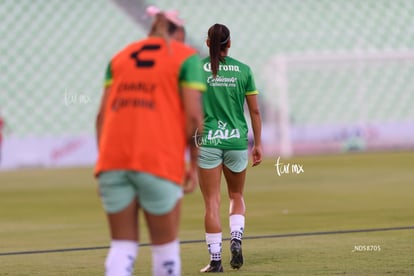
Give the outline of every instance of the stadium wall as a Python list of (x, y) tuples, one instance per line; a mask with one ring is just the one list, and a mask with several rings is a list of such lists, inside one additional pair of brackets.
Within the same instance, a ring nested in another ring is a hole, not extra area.
[[(266, 155), (273, 157), (290, 153), (280, 145), (291, 144), (290, 154), (313, 154), (336, 153), (352, 150), (409, 150), (413, 148), (414, 97), (413, 88), (414, 65), (403, 60), (399, 63), (382, 63), (373, 70), (355, 70), (345, 77), (346, 65), (335, 79), (331, 73), (339, 70), (327, 68), (323, 74), (317, 66), (307, 71), (288, 65), (287, 112), (281, 108), (283, 102), (277, 89), (268, 86), (278, 75), (280, 68), (269, 72), (268, 67), (274, 56), (340, 54), (358, 53), (363, 56), (373, 52), (399, 52), (412, 50), (412, 27), (414, 23), (414, 1), (398, 0), (363, 0), (334, 1), (324, 0), (294, 1), (275, 0), (247, 1), (231, 0), (194, 1), (178, 0), (173, 3), (167, 0), (139, 1), (118, 0), (104, 1), (74, 0), (58, 1), (3, 0), (0, 5), (0, 35), (1, 68), (0, 81), (0, 112), (5, 121), (0, 169), (39, 166), (46, 167), (92, 165), (97, 157), (94, 133), (94, 122), (101, 95), (104, 72), (110, 58), (125, 45), (137, 39), (145, 37), (150, 19), (144, 16), (143, 8), (152, 4), (164, 9), (178, 9), (186, 22), (188, 41), (204, 57), (208, 51), (205, 42), (207, 29), (216, 22), (226, 24), (232, 32), (231, 55), (250, 65), (255, 75), (264, 122), (263, 137)], [(281, 129), (280, 115), (288, 122), (288, 134)], [(350, 79), (368, 80), (358, 89)]]

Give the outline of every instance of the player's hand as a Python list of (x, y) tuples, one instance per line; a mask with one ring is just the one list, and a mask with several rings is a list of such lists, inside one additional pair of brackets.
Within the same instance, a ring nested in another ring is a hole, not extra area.
[(196, 168), (188, 168), (186, 172), (183, 186), (183, 190), (185, 194), (193, 192), (197, 186), (198, 182), (198, 177)]
[(253, 167), (259, 165), (262, 161), (262, 146), (260, 145), (254, 145), (252, 149), (252, 157), (253, 163), (252, 165)]

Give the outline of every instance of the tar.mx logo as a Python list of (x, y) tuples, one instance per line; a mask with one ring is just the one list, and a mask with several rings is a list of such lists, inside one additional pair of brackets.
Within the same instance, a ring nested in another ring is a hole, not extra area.
[(202, 134), (198, 134), (198, 129), (196, 129), (194, 136), (193, 136), (196, 147), (199, 147), (208, 145), (212, 145), (216, 146), (222, 143), (220, 139), (218, 138), (214, 138), (210, 139), (207, 137), (203, 137), (203, 135)]
[(303, 165), (294, 163), (293, 164), (287, 163), (283, 163), (280, 161), (280, 157), (278, 157), (275, 165), (278, 176), (280, 176), (284, 174), (300, 174), (304, 172), (304, 170)]
[(65, 89), (64, 94), (64, 103), (66, 106), (73, 105), (81, 104), (82, 105), (87, 104), (91, 102), (91, 97), (86, 93), (81, 93), (70, 91), (67, 89)]

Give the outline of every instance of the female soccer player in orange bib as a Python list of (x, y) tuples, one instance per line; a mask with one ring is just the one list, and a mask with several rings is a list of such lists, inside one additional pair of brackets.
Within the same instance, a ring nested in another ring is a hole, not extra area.
[[(173, 39), (174, 32), (183, 25), (181, 21), (170, 13), (157, 13), (148, 38), (130, 44), (112, 58), (106, 73), (105, 89), (97, 119), (97, 138), (99, 153), (95, 173), (99, 181), (99, 190), (108, 221), (112, 240), (105, 264), (106, 275), (132, 275), (139, 247), (139, 237), (138, 212), (142, 208), (149, 231), (152, 247), (152, 267), (153, 275), (181, 275), (181, 265), (178, 236), (180, 204), (183, 193), (183, 185), (189, 192), (195, 188), (197, 173), (197, 150), (193, 141), (193, 136), (196, 129), (202, 128), (202, 110), (200, 102), (200, 92), (206, 88), (202, 78), (201, 62), (195, 50)], [(185, 168), (185, 149), (191, 143), (191, 157), (189, 168)]]

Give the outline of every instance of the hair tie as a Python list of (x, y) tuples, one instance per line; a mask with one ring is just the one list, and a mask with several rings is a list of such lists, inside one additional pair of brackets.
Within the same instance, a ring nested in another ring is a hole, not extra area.
[(222, 42), (220, 42), (221, 45), (225, 44), (229, 41), (230, 37), (230, 35)]
[(176, 25), (180, 27), (183, 27), (184, 25), (184, 20), (183, 20), (180, 18), (179, 17), (178, 11), (174, 10), (166, 11), (164, 12), (162, 11), (158, 8), (154, 6), (150, 6), (146, 8), (146, 13), (151, 16), (154, 16), (160, 13), (164, 13), (165, 17), (171, 22)]

